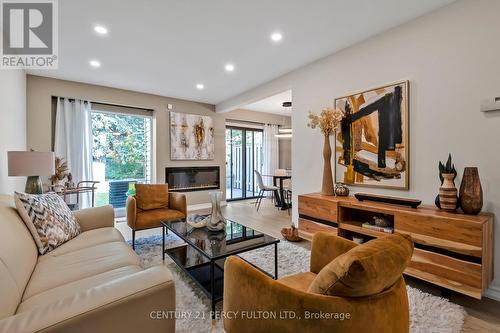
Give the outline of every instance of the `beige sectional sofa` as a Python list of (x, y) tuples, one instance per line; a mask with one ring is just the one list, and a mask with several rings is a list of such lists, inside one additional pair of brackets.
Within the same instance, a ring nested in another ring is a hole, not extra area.
[(166, 267), (159, 266), (143, 270), (139, 264), (139, 258), (126, 242), (119, 231), (114, 228), (114, 213), (111, 206), (81, 210), (75, 213), (83, 232), (78, 236), (45, 255), (39, 256), (33, 238), (15, 209), (13, 197), (0, 195), (0, 332), (73, 332), (175, 332), (175, 319), (152, 319), (151, 311), (175, 311), (175, 291), (172, 275)]

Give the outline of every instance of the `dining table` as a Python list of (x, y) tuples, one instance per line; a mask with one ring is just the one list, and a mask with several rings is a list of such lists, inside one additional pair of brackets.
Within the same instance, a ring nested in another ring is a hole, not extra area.
[(280, 208), (282, 210), (286, 210), (290, 208), (292, 204), (286, 201), (285, 196), (284, 180), (293, 178), (290, 176), (292, 175), (287, 173), (286, 175), (263, 175), (263, 176), (271, 178), (272, 176), (273, 180), (273, 186), (278, 187), (278, 189), (275, 193), (275, 206)]

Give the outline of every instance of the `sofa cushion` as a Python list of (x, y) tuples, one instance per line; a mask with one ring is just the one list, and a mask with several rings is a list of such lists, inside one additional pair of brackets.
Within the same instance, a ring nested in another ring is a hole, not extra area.
[(305, 292), (306, 292), (313, 281), (316, 277), (316, 274), (311, 272), (303, 272), (297, 274), (288, 276), (278, 279), (278, 283), (279, 282), (286, 285), (291, 288)]
[(65, 202), (59, 195), (52, 193), (37, 195), (15, 192), (15, 203), (18, 211), (32, 235), (38, 248), (40, 254), (44, 254), (51, 251), (60, 245), (80, 234), (80, 227), (75, 217)]
[(168, 208), (168, 184), (135, 184), (136, 191), (136, 195), (137, 207), (141, 210), (147, 210)]
[(0, 195), (0, 231), (1, 235), (0, 248), (0, 319), (7, 317), (14, 314), (37, 262), (37, 247), (30, 233), (15, 208), (13, 196)]
[(90, 247), (96, 245), (112, 242), (125, 241), (120, 231), (113, 227), (107, 227), (103, 228), (93, 229), (82, 233), (70, 241), (63, 244), (54, 250), (45, 255), (40, 257), (39, 260), (44, 260), (53, 256), (57, 256), (76, 251), (81, 249)]
[(120, 241), (96, 245), (57, 256), (41, 256), (29, 282), (23, 297), (23, 301), (35, 295), (56, 287), (102, 273), (118, 268), (128, 266), (139, 266), (140, 262), (138, 257), (135, 253), (126, 243)]
[(117, 279), (126, 276), (142, 271), (141, 266), (124, 266), (82, 279), (58, 286), (35, 295), (23, 301), (19, 306), (17, 313), (23, 312), (38, 306), (43, 306), (50, 303), (75, 294)]
[(388, 288), (398, 281), (410, 261), (413, 251), (413, 243), (409, 235), (402, 235), (397, 234), (386, 237), (376, 239), (355, 247), (349, 251), (339, 256), (324, 267), (318, 274), (310, 286), (308, 291), (313, 293), (347, 297), (359, 297), (377, 294)]
[(176, 210), (170, 209), (156, 209), (154, 210), (143, 211), (137, 213), (135, 223), (136, 229), (144, 229), (156, 227), (161, 227), (161, 221), (165, 220), (169, 220), (184, 219), (185, 215), (181, 212)]

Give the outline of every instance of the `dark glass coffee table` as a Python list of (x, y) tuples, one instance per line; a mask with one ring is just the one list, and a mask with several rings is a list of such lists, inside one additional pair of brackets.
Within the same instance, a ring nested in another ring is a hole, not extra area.
[[(250, 264), (274, 279), (278, 278), (278, 246), (279, 240), (232, 221), (227, 220), (226, 231), (213, 232), (203, 228), (196, 229), (183, 221), (168, 221), (162, 222), (163, 236), (162, 254), (165, 261), (165, 253), (185, 272), (192, 278), (201, 289), (211, 300), (212, 319), (215, 315), (215, 304), (223, 299), (224, 262), (228, 256), (235, 255), (267, 246), (274, 245), (275, 261), (275, 271), (274, 276), (251, 263)], [(186, 243), (179, 246), (165, 248), (165, 235), (169, 230)]]

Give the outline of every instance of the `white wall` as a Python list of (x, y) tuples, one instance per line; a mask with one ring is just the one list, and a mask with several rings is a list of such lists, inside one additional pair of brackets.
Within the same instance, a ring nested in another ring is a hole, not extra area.
[(12, 150), (26, 150), (26, 75), (24, 71), (18, 70), (0, 70), (0, 194), (12, 194), (16, 190), (23, 190), (26, 180), (24, 177), (8, 177), (7, 162), (7, 151)]
[[(367, 192), (375, 192), (422, 199), (426, 203), (432, 203), (439, 186), (437, 165), (439, 160), (444, 160), (450, 151), (460, 175), (464, 166), (478, 166), (484, 191), (484, 210), (495, 213), (495, 280), (489, 291), (490, 296), (500, 298), (500, 227), (497, 222), (500, 212), (500, 112), (485, 114), (479, 111), (480, 99), (489, 97), (500, 96), (500, 19), (500, 0), (462, 0), (304, 67), (216, 106), (217, 111), (224, 110), (288, 88), (292, 88), (294, 109), (292, 119), (294, 134), (292, 144), (293, 185), (295, 194), (319, 191), (321, 182), (322, 159), (321, 154), (322, 138), (319, 132), (307, 128), (307, 111), (317, 112), (327, 106), (332, 106), (334, 98), (356, 91), (403, 79), (410, 79), (410, 191), (394, 191), (367, 189), (357, 189)], [(293, 217), (297, 221), (296, 208)]]

